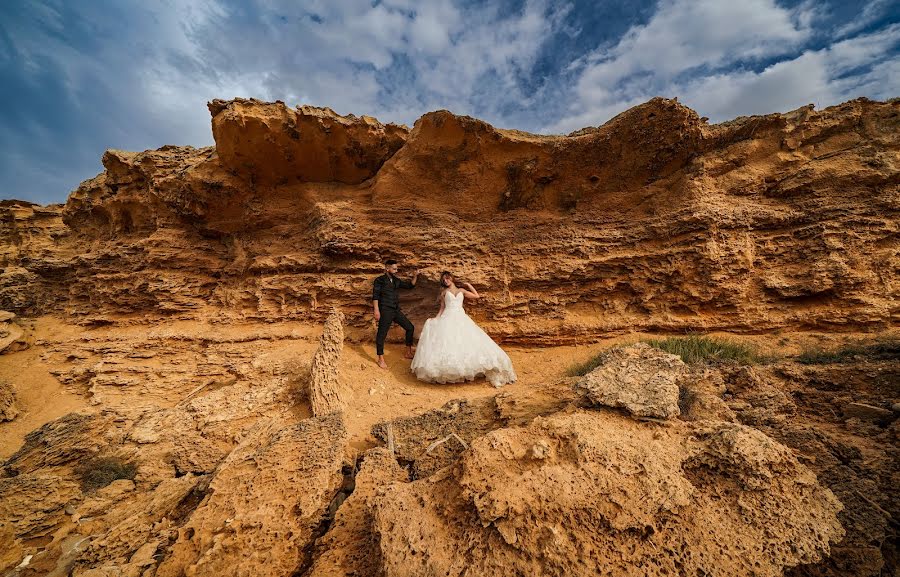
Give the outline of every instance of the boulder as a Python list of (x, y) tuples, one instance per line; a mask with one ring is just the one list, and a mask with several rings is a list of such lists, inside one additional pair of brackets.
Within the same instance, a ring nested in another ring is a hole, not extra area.
[(161, 577), (238, 575), (271, 576), (291, 575), (305, 560), (306, 550), (342, 481), (341, 467), (348, 436), (342, 418), (338, 413), (322, 417), (314, 417), (279, 429), (273, 421), (262, 421), (252, 430), (221, 464), (209, 485), (208, 495), (178, 532), (177, 540), (170, 548), (170, 556), (159, 566), (156, 576)]
[(787, 448), (758, 431), (732, 422), (700, 426), (676, 420), (663, 427), (609, 412), (588, 411), (537, 419), (529, 426), (500, 429), (476, 440), (457, 464), (423, 480), (389, 485), (375, 501), (374, 526), (379, 536), (384, 576), (536, 575), (575, 576), (685, 575), (781, 577), (785, 568), (821, 559), (844, 533), (836, 516), (842, 505)]
[(673, 418), (679, 415), (679, 382), (686, 371), (686, 366), (678, 356), (667, 353), (643, 343), (613, 349), (605, 353), (603, 362), (573, 386), (589, 405), (622, 408), (637, 417)]

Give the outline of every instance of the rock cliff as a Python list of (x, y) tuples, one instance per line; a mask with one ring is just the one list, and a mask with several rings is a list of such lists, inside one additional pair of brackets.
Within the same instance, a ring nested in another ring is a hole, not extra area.
[[(102, 173), (82, 183), (62, 206), (0, 201), (0, 340), (0, 479), (0, 575), (90, 577), (384, 575), (709, 575), (874, 576), (896, 572), (900, 494), (900, 369), (897, 331), (900, 258), (900, 103), (857, 100), (819, 111), (809, 108), (713, 125), (676, 101), (659, 98), (567, 136), (526, 134), (441, 110), (424, 115), (412, 129), (318, 108), (241, 100), (210, 102), (215, 147), (105, 152)], [(520, 379), (498, 392), (483, 382), (434, 386), (417, 381), (391, 346), (386, 371), (373, 363), (370, 284), (388, 257), (423, 271), (417, 288), (403, 295), (404, 309), (418, 323), (435, 312), (439, 270), (449, 269), (486, 296), (466, 310), (509, 350)], [(704, 362), (663, 352), (650, 333), (727, 330), (730, 348), (761, 347), (765, 353)], [(797, 355), (809, 345), (835, 347), (812, 361)]]
[(2, 205), (0, 306), (16, 312), (64, 311), (92, 322), (109, 322), (123, 316), (323, 320), (334, 305), (344, 310), (351, 327), (368, 327), (368, 285), (385, 257), (401, 259), (405, 272), (422, 267), (427, 281), (405, 303), (415, 322), (433, 312), (437, 273), (446, 268), (474, 284), (487, 296), (472, 313), (494, 336), (507, 341), (551, 344), (587, 339), (628, 328), (670, 331), (722, 329), (757, 332), (786, 327), (846, 330), (882, 328), (896, 321), (898, 288), (898, 215), (900, 211), (900, 102), (879, 103), (861, 99), (818, 111), (809, 106), (789, 113), (743, 118), (712, 126), (675, 100), (657, 99), (622, 113), (604, 125), (563, 136), (542, 136), (495, 128), (479, 120), (440, 111), (423, 115), (411, 131), (366, 117), (340, 116), (329, 110), (247, 100), (210, 102), (215, 148), (168, 147), (136, 154), (110, 150), (103, 157), (104, 172), (75, 189), (64, 207), (38, 207), (8, 201)]

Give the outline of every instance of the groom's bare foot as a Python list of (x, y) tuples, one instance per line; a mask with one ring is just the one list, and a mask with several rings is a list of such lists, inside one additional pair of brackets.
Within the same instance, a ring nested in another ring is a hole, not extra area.
[(383, 357), (379, 357), (378, 360), (378, 366), (383, 369), (388, 369), (388, 366), (385, 361)]
[(414, 353), (412, 348), (408, 348), (405, 354), (404, 353), (404, 358), (410, 360), (414, 358)]

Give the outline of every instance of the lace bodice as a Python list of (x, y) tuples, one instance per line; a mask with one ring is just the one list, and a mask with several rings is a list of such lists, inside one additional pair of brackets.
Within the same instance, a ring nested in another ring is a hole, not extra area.
[(445, 311), (458, 310), (463, 310), (464, 295), (461, 291), (454, 295), (448, 290), (444, 294), (445, 304)]

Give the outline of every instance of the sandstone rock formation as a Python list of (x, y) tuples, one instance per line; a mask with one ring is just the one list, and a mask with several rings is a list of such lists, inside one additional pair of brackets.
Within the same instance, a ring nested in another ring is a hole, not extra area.
[[(140, 340), (104, 340), (89, 332), (57, 351), (48, 346), (47, 354), (65, 359), (72, 371), (59, 374), (73, 389), (90, 396), (99, 410), (70, 414), (28, 435), (23, 446), (5, 462), (0, 474), (4, 494), (16, 494), (16, 512), (0, 513), (0, 542), (9, 543), (9, 558), (0, 557), (0, 574), (32, 555), (24, 575), (42, 575), (61, 566), (62, 575), (139, 575), (158, 566), (171, 545), (177, 542), (182, 562), (189, 565), (192, 546), (206, 551), (204, 544), (181, 543), (179, 532), (214, 486), (219, 489), (215, 502), (224, 511), (234, 499), (235, 517), (243, 515), (242, 503), (253, 492), (241, 482), (248, 470), (242, 456), (268, 465), (246, 479), (258, 492), (255, 506), (262, 512), (269, 497), (273, 508), (297, 504), (288, 481), (302, 477), (311, 503), (302, 520), (294, 522), (311, 536), (328, 507), (332, 480), (339, 485), (346, 433), (339, 419), (308, 420), (309, 408), (298, 404), (292, 366), (271, 357), (269, 341), (242, 330), (231, 333), (220, 328), (194, 342), (170, 328), (149, 332), (139, 327)], [(137, 464), (137, 475), (130, 490), (113, 492), (105, 488), (92, 492), (79, 486), (77, 470), (97, 457), (110, 457)], [(21, 524), (21, 511), (33, 511), (36, 523)], [(327, 498), (317, 499), (313, 484), (322, 482)], [(210, 530), (196, 517), (198, 535), (208, 535)], [(89, 394), (85, 381), (103, 376)], [(269, 538), (265, 525), (258, 528), (261, 540)], [(296, 353), (298, 340), (288, 339), (287, 346)], [(303, 540), (291, 554), (307, 545)], [(287, 501), (277, 491), (288, 491)], [(323, 458), (333, 452), (336, 461)], [(303, 552), (293, 563), (303, 562)]]
[(679, 383), (683, 378), (687, 368), (678, 356), (663, 352), (644, 343), (639, 343), (626, 347), (616, 348), (605, 355), (602, 363), (574, 385), (576, 390), (583, 395), (589, 404), (623, 408), (637, 417), (673, 418), (679, 415)]
[(155, 573), (161, 577), (186, 575), (290, 575), (303, 561), (303, 551), (341, 481), (340, 470), (347, 433), (339, 415), (309, 418), (289, 428), (272, 430), (270, 423), (263, 423), (223, 462), (209, 486), (209, 495), (198, 507), (172, 547), (171, 554)]
[(396, 457), (402, 462), (411, 463), (411, 471), (413, 479), (426, 477), (455, 461), (469, 447), (469, 443), (495, 429), (503, 423), (496, 399), (472, 400), (460, 399), (452, 401), (437, 409), (418, 415), (396, 419), (388, 423), (380, 423), (373, 428), (373, 435), (385, 444), (389, 443), (387, 427), (391, 426)]
[(14, 388), (8, 382), (0, 381), (0, 422), (13, 420), (19, 415), (19, 409), (16, 400), (16, 396)]
[(324, 329), (319, 341), (319, 346), (312, 360), (309, 371), (308, 394), (313, 415), (322, 416), (341, 411), (344, 409), (348, 392), (340, 381), (339, 373), (341, 353), (343, 348), (344, 338), (343, 324), (344, 315), (339, 311), (333, 311), (326, 321)]
[(8, 322), (0, 322), (0, 354), (17, 350), (21, 350), (23, 348), (27, 348), (28, 344), (25, 338), (25, 332), (21, 327), (14, 323)]
[(900, 489), (895, 481), (900, 465), (898, 445), (900, 420), (896, 414), (891, 423), (876, 426), (844, 418), (840, 411), (843, 404), (855, 400), (872, 402), (897, 395), (897, 385), (900, 381), (900, 348), (895, 348), (892, 356), (879, 361), (861, 360), (861, 364), (852, 363), (799, 366), (791, 364), (723, 371), (728, 406), (734, 411), (739, 422), (753, 426), (792, 448), (816, 473), (820, 481), (830, 487), (844, 506), (839, 518), (848, 535), (832, 549), (832, 556), (821, 563), (799, 568), (788, 575), (796, 577), (860, 575), (875, 576), (896, 572), (896, 519), (900, 513)]
[[(572, 574), (597, 572), (597, 566), (624, 574), (678, 563), (707, 570), (713, 558), (729, 574), (778, 574), (783, 567), (797, 565), (790, 575), (875, 575), (892, 565), (892, 515), (896, 514), (896, 424), (845, 419), (837, 409), (850, 403), (872, 405), (895, 396), (896, 362), (887, 359), (869, 367), (806, 367), (790, 361), (760, 367), (673, 367), (690, 388), (726, 403), (736, 423), (724, 422), (712, 413), (686, 423), (693, 409), (671, 419), (644, 421), (612, 411), (578, 408), (573, 378), (526, 380), (497, 395), (490, 387), (460, 386), (466, 395), (484, 393), (412, 416), (422, 384), (396, 379), (376, 410), (393, 411), (396, 456), (382, 448), (369, 450), (359, 412), (380, 397), (365, 394), (371, 379), (384, 373), (374, 366), (360, 378), (343, 426), (339, 416), (316, 417), (295, 394), (292, 359), (314, 354), (319, 328), (310, 326), (304, 342), (295, 328), (285, 332), (220, 325), (192, 337), (176, 324), (149, 328), (100, 327), (43, 345), (45, 356), (70, 367), (72, 389), (85, 390), (75, 375), (102, 354), (110, 365), (103, 373), (111, 383), (130, 373), (139, 377), (113, 394), (96, 395), (100, 411), (67, 416), (33, 433), (0, 472), (0, 500), (14, 508), (0, 510), (0, 571), (8, 571), (30, 557), (20, 575), (112, 575), (205, 574), (242, 566), (257, 575), (406, 574), (426, 557), (431, 564), (420, 572), (455, 570), (449, 559), (469, 559), (469, 575), (493, 574), (494, 569), (528, 572), (536, 565)], [(137, 464), (137, 476), (90, 492), (80, 486), (75, 469), (96, 456), (114, 456)], [(345, 373), (366, 358), (350, 345), (341, 364)], [(204, 380), (212, 368), (231, 372), (235, 381)], [(265, 564), (252, 552), (275, 551)], [(839, 513), (825, 486), (846, 506)], [(152, 362), (164, 379), (142, 371)], [(577, 543), (585, 555), (574, 554), (567, 544)]]
[(442, 111), (423, 116), (409, 134), (365, 118), (336, 117), (331, 112), (244, 100), (212, 103), (215, 148), (166, 147), (141, 153), (110, 151), (104, 156), (105, 173), (83, 183), (67, 200), (60, 227), (58, 207), (0, 206), (0, 245), (20, 247), (2, 254), (0, 305), (18, 312), (65, 311), (91, 323), (109, 322), (115, 315), (322, 321), (334, 305), (346, 312), (349, 337), (369, 336), (368, 285), (386, 256), (426, 270), (421, 287), (404, 301), (414, 323), (433, 313), (437, 271), (448, 268), (483, 289), (485, 297), (471, 313), (497, 338), (531, 344), (571, 342), (625, 329), (765, 331), (781, 327), (871, 330), (890, 326), (897, 296), (898, 148), (898, 102), (879, 103), (861, 99), (819, 111), (810, 108), (710, 125), (675, 100), (655, 99), (598, 126), (565, 136), (541, 136), (494, 128), (483, 122)]
[[(653, 181), (663, 179), (687, 165), (690, 158), (705, 148), (703, 124), (693, 111), (670, 100), (658, 98), (618, 115), (601, 128), (583, 130), (565, 137), (536, 135), (514, 130), (497, 129), (483, 121), (442, 111), (425, 114), (416, 124), (406, 144), (385, 166), (374, 187), (375, 202), (387, 204), (400, 202), (445, 209), (472, 220), (519, 208), (534, 210), (546, 208), (570, 211), (595, 203), (625, 207), (634, 194)], [(451, 197), (429, 193), (440, 182)], [(610, 194), (621, 198), (603, 199)]]
[(219, 158), (225, 169), (243, 176), (254, 185), (283, 184), (297, 180), (307, 182), (336, 182), (356, 184), (374, 176), (380, 168), (405, 142), (408, 130), (405, 126), (392, 124), (384, 125), (372, 117), (340, 116), (329, 108), (306, 106), (289, 109), (283, 102), (269, 103), (253, 100), (236, 99), (230, 101), (214, 100), (208, 104), (212, 119), (212, 129)]
[(25, 554), (27, 544), (35, 540), (50, 541), (55, 529), (66, 520), (65, 508), (79, 493), (78, 484), (71, 480), (40, 473), (32, 473), (10, 478), (0, 478), (0, 546), (0, 569), (5, 572), (19, 564)]
[(11, 384), (5, 381), (0, 381), (0, 422), (7, 421), (11, 421), (19, 415), (19, 407), (16, 401), (16, 391)]
[(458, 465), (418, 482), (392, 485), (376, 502), (375, 528), (379, 532), (385, 575), (588, 575), (679, 574), (780, 576), (786, 567), (818, 560), (844, 532), (835, 517), (841, 506), (830, 491), (819, 488), (812, 473), (797, 461), (790, 450), (752, 429), (728, 423), (694, 430), (683, 425), (661, 428), (607, 413), (578, 413), (537, 420), (527, 428), (500, 429), (475, 441)]
[(355, 477), (355, 487), (352, 493), (341, 506), (328, 533), (316, 544), (315, 559), (308, 572), (309, 577), (331, 577), (339, 575), (377, 575), (381, 567), (381, 561), (378, 536), (373, 527), (374, 501), (385, 487), (395, 481), (406, 481), (406, 474), (392, 454), (384, 448), (374, 448), (364, 454), (361, 467)]
[(0, 309), (16, 311), (20, 314), (33, 314), (39, 310), (44, 310), (55, 298), (51, 296), (58, 289), (58, 285), (67, 274), (69, 260), (79, 251), (65, 249), (64, 240), (71, 231), (61, 220), (62, 205), (54, 204), (42, 206), (27, 201), (9, 200), (0, 200), (0, 282)]
[[(655, 99), (598, 126), (563, 136), (530, 135), (439, 110), (421, 117), (412, 130), (316, 108), (243, 100), (210, 102), (215, 147), (168, 146), (145, 152), (106, 151), (103, 172), (75, 189), (64, 206), (0, 201), (0, 307), (25, 318), (33, 348), (0, 356), (2, 378), (45, 378), (79, 400), (76, 412), (39, 421), (0, 468), (0, 574), (85, 577), (246, 574), (260, 577), (302, 575), (558, 574), (880, 575), (896, 566), (900, 421), (896, 353), (829, 366), (807, 366), (786, 358), (768, 365), (697, 367), (643, 345), (613, 349), (599, 368), (583, 379), (565, 377), (565, 362), (595, 351), (555, 346), (590, 343), (623, 331), (672, 332), (724, 329), (775, 347), (798, 331), (817, 329), (816, 339), (897, 328), (900, 103), (857, 100), (819, 111), (809, 108), (711, 125), (675, 100)], [(495, 338), (532, 347), (511, 351), (524, 368), (519, 383), (500, 394), (474, 385), (434, 387), (415, 382), (399, 364), (384, 372), (372, 364), (370, 286), (385, 256), (424, 270), (416, 290), (403, 294), (403, 306), (415, 323), (434, 314), (438, 271), (448, 268), (486, 295), (467, 310)], [(135, 470), (96, 487), (84, 482), (88, 464), (132, 464)], [(23, 416), (0, 427), (17, 427), (33, 414), (34, 398)]]

